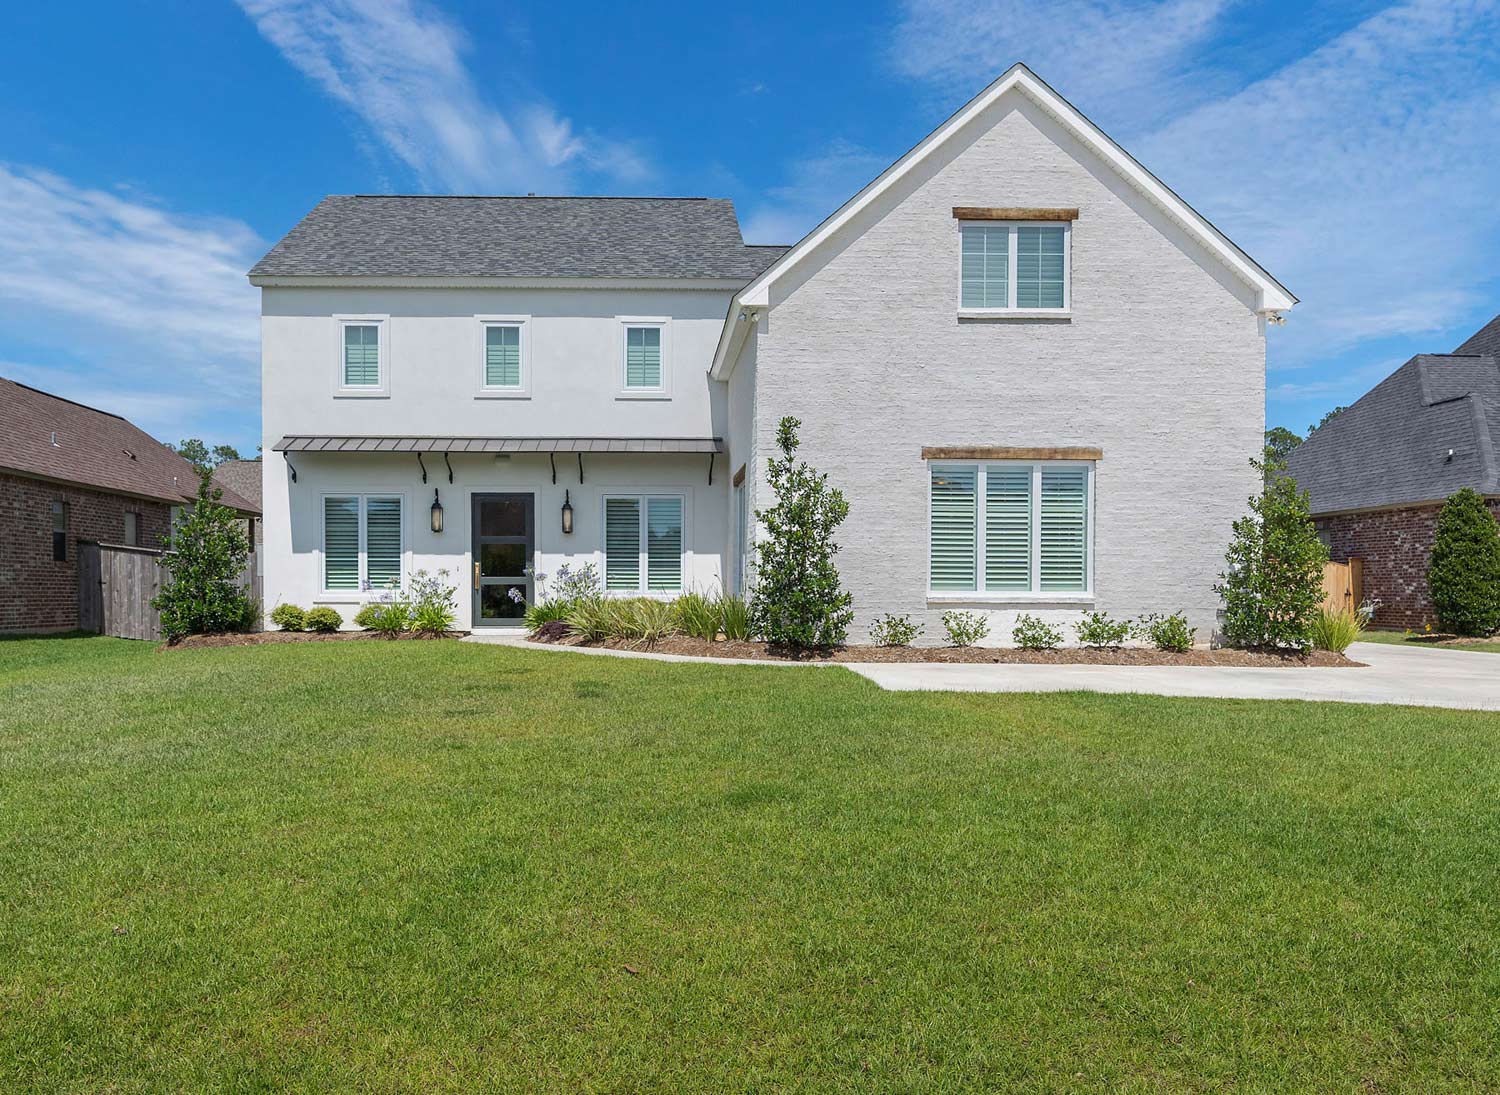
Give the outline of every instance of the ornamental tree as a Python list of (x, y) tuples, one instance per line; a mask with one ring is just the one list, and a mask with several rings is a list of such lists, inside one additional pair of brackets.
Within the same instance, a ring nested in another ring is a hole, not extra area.
[(1487, 636), (1500, 630), (1500, 529), (1479, 493), (1466, 487), (1448, 498), (1438, 516), (1435, 540), (1427, 577), (1429, 591), (1442, 628), (1463, 636)]
[(223, 492), (212, 485), (210, 470), (201, 471), (197, 498), (166, 537), (160, 564), (170, 572), (169, 580), (151, 605), (160, 611), (162, 632), (170, 643), (192, 634), (242, 630), (252, 625), (256, 611), (238, 581), (250, 549), (236, 512), (218, 501)]
[(755, 513), (766, 533), (755, 545), (757, 564), (749, 604), (752, 629), (768, 643), (798, 650), (826, 649), (844, 643), (853, 616), (851, 595), (842, 589), (834, 558), (839, 548), (832, 535), (850, 511), (842, 492), (828, 485), (827, 476), (796, 457), (801, 421), (788, 415), (779, 422), (776, 444), (782, 455), (768, 459), (767, 474), (775, 505)]

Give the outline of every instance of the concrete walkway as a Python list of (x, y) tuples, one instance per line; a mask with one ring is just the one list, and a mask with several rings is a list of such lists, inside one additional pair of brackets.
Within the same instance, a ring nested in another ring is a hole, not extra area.
[(1368, 664), (1366, 668), (1288, 669), (1267, 668), (981, 664), (849, 664), (849, 668), (889, 690), (1024, 692), (1079, 690), (1176, 696), (1303, 700), (1500, 710), (1500, 654), (1406, 647), (1358, 642), (1347, 652), (1352, 659)]
[[(1348, 650), (1354, 660), (1367, 663), (1367, 668), (1299, 669), (1213, 667), (899, 663), (837, 663), (890, 691), (1034, 692), (1075, 690), (1176, 696), (1324, 701), (1500, 710), (1500, 654), (1359, 643)], [(503, 645), (552, 653), (765, 668), (829, 668), (833, 663), (767, 661), (715, 658), (531, 644), (518, 632), (475, 634), (463, 641)]]

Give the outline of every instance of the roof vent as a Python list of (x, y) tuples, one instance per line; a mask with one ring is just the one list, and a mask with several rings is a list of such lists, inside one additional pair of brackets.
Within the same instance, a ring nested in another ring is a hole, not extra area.
[(57, 431), (51, 431), (51, 438), (50, 442), (53, 447), (60, 447)]
[(134, 453), (127, 449), (121, 449), (122, 453), (127, 456), (130, 460), (134, 461), (137, 459)]

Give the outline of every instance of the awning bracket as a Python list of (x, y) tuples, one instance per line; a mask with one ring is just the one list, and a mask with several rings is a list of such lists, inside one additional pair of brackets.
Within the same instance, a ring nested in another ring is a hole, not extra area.
[(555, 486), (556, 480), (555, 453), (549, 451), (549, 463), (551, 466), (551, 481)]
[(292, 482), (297, 483), (297, 472), (294, 466), (291, 464), (289, 460), (285, 460), (287, 466), (290, 471)]
[(453, 484), (453, 472), (449, 458), (448, 452), (444, 449), (443, 454), (445, 465), (447, 466), (448, 478), (449, 483)]
[(708, 485), (713, 485), (713, 472), (715, 456), (716, 455), (712, 450), (709, 454), (708, 471)]
[(427, 474), (421, 452), (419, 450), (416, 454), (421, 470), (421, 478), (423, 483), (427, 484)]
[(580, 451), (577, 455), (579, 468), (579, 480), (581, 486), (584, 481), (584, 469), (582, 457), (582, 453)]

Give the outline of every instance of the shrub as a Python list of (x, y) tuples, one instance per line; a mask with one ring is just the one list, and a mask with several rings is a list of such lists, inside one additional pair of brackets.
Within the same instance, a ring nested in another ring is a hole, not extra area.
[(304, 618), (304, 623), (307, 630), (315, 632), (331, 632), (339, 630), (343, 621), (340, 613), (332, 607), (326, 606), (316, 606), (306, 612)]
[(242, 630), (252, 625), (257, 612), (238, 582), (250, 549), (235, 512), (218, 501), (223, 491), (213, 486), (207, 470), (200, 477), (197, 499), (165, 537), (165, 553), (158, 562), (169, 571), (170, 579), (151, 603), (159, 611), (162, 633), (170, 644), (190, 634)]
[(1299, 490), (1272, 449), (1266, 449), (1262, 459), (1250, 462), (1263, 479), (1262, 491), (1249, 499), (1250, 513), (1234, 522), (1231, 543), (1225, 556), (1227, 568), (1214, 588), (1225, 603), (1224, 635), (1229, 642), (1240, 647), (1305, 649), (1311, 642), (1311, 628), (1323, 600), (1322, 571), (1328, 555), (1317, 537), (1308, 509), (1307, 492)]
[(748, 641), (752, 635), (749, 608), (744, 598), (730, 594), (722, 594), (715, 603), (720, 628), (726, 639), (734, 641)]
[(427, 634), (442, 634), (451, 629), (456, 613), (456, 587), (447, 584), (449, 571), (441, 568), (431, 575), (424, 569), (418, 569), (412, 576), (410, 582), (410, 625), (414, 630)]
[(1059, 628), (1049, 625), (1038, 617), (1023, 613), (1018, 618), (1012, 633), (1012, 640), (1018, 648), (1030, 650), (1051, 650), (1059, 648), (1063, 641), (1063, 634)]
[(765, 536), (756, 543), (756, 583), (750, 601), (751, 628), (769, 643), (797, 650), (829, 648), (844, 643), (852, 616), (852, 596), (842, 589), (833, 557), (839, 549), (832, 536), (850, 510), (840, 490), (828, 486), (827, 477), (797, 458), (799, 420), (787, 415), (779, 423), (776, 443), (782, 455), (768, 460), (768, 483), (776, 503), (755, 515), (765, 528)]
[(282, 603), (275, 607), (271, 614), (271, 621), (280, 629), (286, 631), (302, 631), (306, 625), (306, 614), (303, 609), (295, 605)]
[(870, 636), (875, 645), (885, 647), (900, 647), (909, 646), (913, 640), (921, 635), (924, 629), (922, 625), (915, 622), (909, 615), (895, 616), (886, 613), (870, 626)]
[(402, 596), (392, 600), (367, 606), (376, 610), (372, 615), (371, 629), (381, 634), (385, 637), (393, 639), (410, 627), (412, 622), (412, 612), (410, 604)]
[(565, 621), (575, 605), (576, 601), (555, 598), (528, 606), (524, 614), (525, 627), (531, 633), (536, 634), (549, 623)]
[(970, 647), (989, 634), (989, 625), (986, 617), (978, 613), (963, 611), (950, 611), (943, 614), (941, 619), (949, 644), (955, 647)]
[(699, 592), (688, 592), (677, 598), (673, 605), (678, 629), (690, 636), (713, 641), (719, 633), (721, 625), (717, 599), (710, 598)]
[(357, 612), (353, 620), (356, 625), (365, 629), (373, 629), (383, 606), (375, 603), (367, 603)]
[(1118, 649), (1131, 634), (1131, 624), (1129, 620), (1116, 620), (1100, 610), (1085, 614), (1080, 622), (1074, 626), (1079, 642), (1084, 646), (1099, 649)]
[(584, 597), (575, 603), (565, 617), (565, 621), (569, 628), (587, 641), (596, 642), (603, 640), (609, 632), (610, 621), (608, 613), (611, 602), (600, 596)]
[(1427, 577), (1430, 594), (1441, 626), (1446, 630), (1465, 636), (1486, 636), (1500, 630), (1500, 530), (1478, 491), (1466, 488), (1449, 497), (1438, 516), (1435, 541)]
[(1179, 612), (1166, 616), (1154, 613), (1143, 615), (1135, 624), (1134, 633), (1137, 638), (1148, 642), (1158, 650), (1177, 653), (1190, 651), (1196, 638), (1196, 629), (1189, 627), (1185, 615)]
[(1328, 610), (1324, 607), (1314, 619), (1311, 631), (1312, 644), (1315, 648), (1341, 654), (1354, 642), (1360, 638), (1362, 630), (1357, 616), (1349, 612)]
[(631, 622), (635, 643), (651, 647), (677, 631), (677, 617), (670, 602), (647, 598), (632, 600), (630, 611)]

